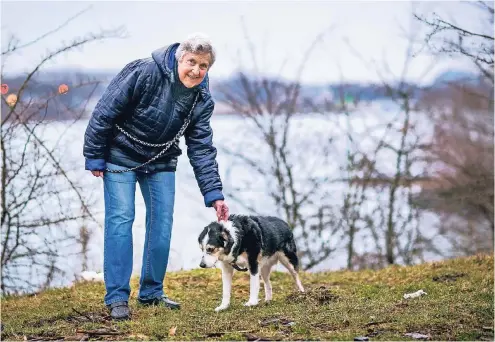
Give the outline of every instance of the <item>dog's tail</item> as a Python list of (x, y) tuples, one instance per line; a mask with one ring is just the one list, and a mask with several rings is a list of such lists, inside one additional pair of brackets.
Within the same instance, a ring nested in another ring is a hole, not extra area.
[(286, 243), (283, 251), (286, 256), (296, 271), (300, 270), (299, 269), (299, 259), (297, 255), (297, 248), (293, 237), (291, 233), (291, 237)]

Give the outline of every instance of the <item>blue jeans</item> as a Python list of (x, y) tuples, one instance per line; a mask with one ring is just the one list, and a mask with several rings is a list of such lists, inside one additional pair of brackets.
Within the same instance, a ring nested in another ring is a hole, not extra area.
[[(130, 294), (130, 281), (133, 265), (133, 250), (132, 227), (135, 216), (135, 204), (136, 182), (139, 182), (146, 208), (146, 230), (139, 290), (138, 301), (145, 302), (163, 295), (163, 283), (168, 261), (173, 220), (175, 189), (175, 172), (167, 172), (147, 173), (130, 171), (121, 173), (104, 173), (105, 228), (104, 235), (104, 278), (106, 290), (104, 301), (106, 305), (121, 301), (128, 301)], [(112, 164), (107, 164), (108, 169), (114, 170), (126, 168)]]

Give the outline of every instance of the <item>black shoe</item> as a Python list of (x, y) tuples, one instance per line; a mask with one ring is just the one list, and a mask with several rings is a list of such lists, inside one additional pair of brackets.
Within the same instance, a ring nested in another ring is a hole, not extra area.
[(118, 301), (107, 306), (111, 310), (110, 315), (113, 320), (126, 320), (130, 319), (130, 311), (128, 306), (128, 302), (124, 301)]
[(147, 306), (151, 306), (153, 305), (166, 307), (172, 309), (180, 309), (180, 304), (169, 299), (167, 296), (163, 295), (162, 297), (154, 298), (153, 299), (144, 301), (138, 300), (140, 304)]

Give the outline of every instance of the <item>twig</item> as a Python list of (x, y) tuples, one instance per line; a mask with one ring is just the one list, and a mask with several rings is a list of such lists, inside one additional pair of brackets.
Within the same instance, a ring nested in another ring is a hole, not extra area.
[(381, 321), (377, 322), (370, 322), (364, 325), (364, 327), (368, 327), (370, 326), (383, 324), (388, 323), (392, 323), (392, 321)]
[(232, 333), (250, 333), (256, 331), (256, 329), (252, 329), (250, 330), (244, 330), (232, 331), (214, 332), (204, 334), (203, 336), (208, 337), (218, 336), (227, 334)]
[(92, 335), (120, 335), (124, 334), (123, 332), (113, 331), (95, 330), (83, 330), (77, 329), (76, 332), (77, 333)]
[(2, 51), (2, 55), (5, 55), (14, 52), (14, 51), (22, 49), (34, 44), (52, 34), (55, 33), (60, 30), (71, 22), (79, 16), (90, 9), (92, 5), (87, 8), (79, 12), (54, 29), (51, 30), (31, 41), (22, 45), (16, 46), (15, 45), (11, 48), (9, 48), (5, 51)]
[(86, 314), (82, 313), (78, 311), (74, 308), (71, 309), (79, 315), (88, 319), (93, 322), (94, 322), (93, 318), (91, 317)]
[(65, 337), (63, 336), (28, 336), (24, 339), (31, 341), (31, 340), (36, 341), (43, 341), (60, 340), (64, 340)]

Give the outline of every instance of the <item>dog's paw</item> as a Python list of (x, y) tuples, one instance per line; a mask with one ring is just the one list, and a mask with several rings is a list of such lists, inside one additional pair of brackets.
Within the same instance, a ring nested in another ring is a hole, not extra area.
[(250, 300), (243, 305), (245, 306), (249, 306), (247, 307), (251, 306), (255, 306), (258, 305), (258, 301), (254, 301)]
[(221, 304), (221, 305), (215, 308), (216, 313), (217, 312), (222, 311), (228, 308), (229, 306), (228, 304), (224, 305), (226, 304)]

